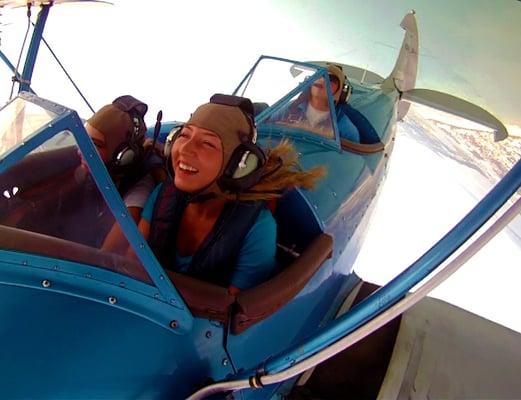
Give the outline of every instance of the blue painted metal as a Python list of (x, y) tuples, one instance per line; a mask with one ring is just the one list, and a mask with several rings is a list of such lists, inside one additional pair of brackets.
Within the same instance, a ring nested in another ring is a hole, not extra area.
[[(178, 330), (172, 330), (169, 326), (170, 322), (178, 317), (172, 311), (172, 306), (162, 301), (157, 301), (157, 288), (147, 284), (111, 271), (66, 260), (57, 260), (53, 258), (4, 250), (0, 250), (0, 257), (2, 264), (2, 273), (0, 277), (0, 283), (10, 286), (23, 287), (57, 293), (110, 305), (148, 320), (167, 330), (177, 334), (182, 333)], [(50, 281), (50, 286), (46, 288), (41, 285), (44, 280)], [(113, 304), (109, 303), (110, 296), (117, 301)]]
[[(10, 281), (7, 285), (0, 282), (2, 305), (0, 309), (0, 320), (12, 322), (1, 327), (0, 337), (4, 342), (9, 339), (9, 344), (2, 349), (2, 398), (79, 399), (110, 398), (120, 399), (135, 398), (185, 398), (209, 376), (224, 379), (235, 372), (229, 363), (222, 362), (228, 357), (222, 348), (223, 328), (207, 320), (197, 320), (190, 335), (176, 335), (171, 331), (118, 307), (92, 299), (76, 297), (36, 287), (40, 279), (49, 276), (47, 272), (39, 274), (26, 270), (23, 279), (24, 287)], [(1, 262), (2, 275), (11, 269), (24, 269), (24, 266), (11, 266)], [(133, 298), (129, 290), (127, 296), (119, 293), (118, 304)], [(33, 282), (35, 287), (29, 287), (26, 282)], [(103, 288), (97, 288), (98, 293), (103, 293)]]
[(30, 85), (38, 53), (38, 52), (46, 22), (52, 3), (50, 4), (42, 5), (38, 17), (31, 40), (31, 42), (27, 53), (23, 72), (22, 73), (21, 80), (19, 88), (19, 92), (26, 91), (30, 91)]
[(9, 69), (15, 74), (18, 79), (19, 77), (19, 75), (18, 75), (15, 67), (10, 61), (6, 55), (4, 54), (2, 50), (0, 50), (0, 57), (4, 62)]
[(313, 336), (311, 340), (296, 345), (291, 349), (268, 361), (263, 368), (271, 373), (279, 372), (299, 361), (304, 359), (335, 342), (364, 323), (390, 307), (402, 298), (408, 291), (422, 280), (451, 255), (477, 231), (483, 224), (487, 222), (508, 199), (521, 187), (521, 159), (498, 184), (461, 221), (428, 251), (408, 268), (383, 287), (366, 299), (355, 306), (347, 313)]

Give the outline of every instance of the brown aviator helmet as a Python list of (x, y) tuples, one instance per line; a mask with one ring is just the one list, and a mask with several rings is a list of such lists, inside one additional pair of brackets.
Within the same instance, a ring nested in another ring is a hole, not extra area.
[(140, 159), (143, 153), (143, 144), (146, 130), (146, 126), (143, 119), (149, 107), (146, 104), (129, 95), (121, 96), (114, 100), (112, 104), (105, 105), (90, 118), (86, 122), (99, 131), (104, 134), (109, 166), (118, 167), (126, 166)]
[(216, 94), (211, 97), (210, 102), (198, 107), (186, 124), (209, 130), (218, 135), (222, 142), (223, 154), (223, 161), (217, 179), (206, 188), (201, 191), (198, 195), (207, 195), (211, 194), (215, 197), (221, 197), (225, 194), (241, 193), (257, 183), (261, 177), (266, 158), (263, 152), (256, 144), (256, 132), (253, 117), (253, 105), (249, 99), (237, 96)]

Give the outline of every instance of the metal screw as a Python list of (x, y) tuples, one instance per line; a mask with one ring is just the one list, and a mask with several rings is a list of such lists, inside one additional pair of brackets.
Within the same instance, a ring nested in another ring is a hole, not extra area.
[(117, 300), (116, 297), (111, 296), (107, 298), (109, 299), (108, 300), (109, 304), (113, 305), (116, 304)]
[(170, 323), (170, 327), (173, 329), (175, 329), (179, 327), (179, 325), (178, 321), (174, 320), (173, 319)]
[(51, 286), (51, 282), (48, 280), (46, 279), (41, 282), (41, 283), (44, 288), (47, 288)]
[(225, 366), (227, 366), (229, 362), (230, 361), (226, 358), (225, 357), (222, 361), (222, 365)]
[(212, 337), (212, 333), (211, 331), (207, 331), (205, 334), (205, 337), (209, 339)]

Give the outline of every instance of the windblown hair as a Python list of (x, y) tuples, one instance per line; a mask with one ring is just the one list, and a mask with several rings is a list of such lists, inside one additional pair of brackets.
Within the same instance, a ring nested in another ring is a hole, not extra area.
[[(298, 154), (292, 144), (286, 138), (277, 145), (266, 152), (267, 160), (263, 176), (259, 182), (251, 188), (246, 191), (239, 194), (238, 196), (240, 200), (267, 200), (280, 197), (288, 190), (295, 188), (314, 189), (318, 180), (326, 175), (326, 168), (322, 166), (315, 167), (305, 171), (301, 168), (298, 159)], [(234, 194), (233, 199), (238, 198)]]

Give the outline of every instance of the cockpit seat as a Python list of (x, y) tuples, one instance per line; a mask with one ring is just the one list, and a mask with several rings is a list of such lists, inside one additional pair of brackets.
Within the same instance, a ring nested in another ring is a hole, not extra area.
[(285, 305), (300, 292), (326, 259), (331, 258), (333, 247), (333, 238), (327, 234), (319, 234), (307, 247), (294, 262), (271, 279), (258, 286), (240, 293), (236, 300), (237, 308), (232, 317), (231, 325), (232, 333), (239, 334), (255, 323), (264, 319)]

